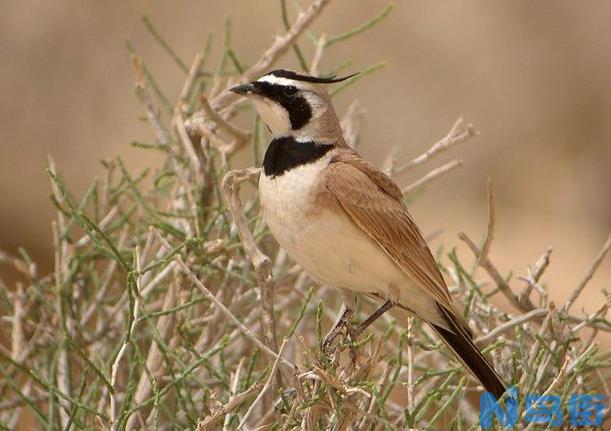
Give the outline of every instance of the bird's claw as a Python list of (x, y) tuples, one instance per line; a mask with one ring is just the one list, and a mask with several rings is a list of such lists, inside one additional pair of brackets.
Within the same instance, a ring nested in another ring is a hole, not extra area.
[(341, 329), (341, 330), (331, 336), (327, 336), (321, 345), (321, 351), (326, 356), (330, 356), (334, 354), (340, 346), (339, 344), (334, 346), (333, 343), (334, 339), (339, 335), (345, 337), (347, 342), (343, 343), (343, 347), (348, 347), (350, 357), (352, 364), (356, 363), (357, 355), (357, 348), (355, 345), (362, 332), (362, 325), (357, 323), (352, 323), (346, 322)]

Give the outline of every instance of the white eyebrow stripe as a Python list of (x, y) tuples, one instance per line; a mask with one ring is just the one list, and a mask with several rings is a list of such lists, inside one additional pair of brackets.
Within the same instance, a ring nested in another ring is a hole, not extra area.
[(286, 78), (273, 76), (274, 75), (266, 75), (256, 80), (259, 82), (266, 82), (272, 84), (284, 86), (288, 86), (291, 85), (295, 86), (299, 86), (297, 81)]

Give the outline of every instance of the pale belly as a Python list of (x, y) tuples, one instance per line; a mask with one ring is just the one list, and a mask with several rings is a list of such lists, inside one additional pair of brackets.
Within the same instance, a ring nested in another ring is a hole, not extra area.
[(314, 188), (319, 177), (322, 163), (318, 162), (296, 168), (279, 177), (269, 178), (262, 174), (259, 184), (260, 197), (263, 217), (281, 247), (318, 282), (361, 293), (378, 293), (388, 299), (398, 301), (413, 310), (419, 310), (418, 314), (427, 320), (433, 319), (438, 313), (434, 301), (409, 279), (403, 271), (386, 255), (382, 249), (359, 228), (343, 213), (336, 210), (324, 209), (320, 211), (312, 211), (312, 201), (310, 193)]

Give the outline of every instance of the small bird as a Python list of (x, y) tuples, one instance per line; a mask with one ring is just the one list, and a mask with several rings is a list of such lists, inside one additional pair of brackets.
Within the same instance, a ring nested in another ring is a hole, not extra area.
[[(453, 303), (444, 280), (429, 249), (405, 204), (399, 187), (379, 169), (364, 159), (345, 142), (339, 122), (325, 85), (340, 82), (354, 76), (322, 78), (287, 70), (274, 70), (254, 81), (235, 86), (230, 90), (250, 99), (273, 135), (264, 157), (259, 182), (259, 195), (263, 218), (280, 245), (314, 280), (340, 289), (344, 302), (344, 311), (335, 327), (326, 338), (323, 347), (327, 349), (344, 327), (354, 339), (374, 321), (391, 308), (419, 317), (431, 326), (451, 350), (497, 399), (506, 391), (504, 382), (473, 342), (470, 329)], [(352, 328), (348, 321), (355, 307), (357, 294), (363, 294), (384, 301), (380, 308), (358, 326)]]

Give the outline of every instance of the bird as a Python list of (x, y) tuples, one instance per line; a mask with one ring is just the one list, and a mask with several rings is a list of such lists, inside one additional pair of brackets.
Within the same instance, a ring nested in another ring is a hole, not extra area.
[[(384, 173), (347, 144), (326, 86), (354, 77), (320, 77), (278, 68), (254, 80), (231, 87), (230, 91), (250, 100), (272, 135), (263, 159), (258, 187), (262, 218), (281, 247), (317, 282), (338, 288), (342, 295), (344, 311), (323, 344), (326, 349), (343, 330), (356, 337), (388, 310), (401, 311), (406, 316), (415, 316), (429, 324), (447, 346), (481, 383), (485, 389), (499, 399), (507, 389), (503, 380), (472, 340), (472, 332), (453, 302), (443, 277), (430, 250), (404, 201), (400, 188)], [(384, 302), (371, 316), (358, 325), (350, 326), (349, 320), (354, 311), (358, 295), (365, 295)]]

